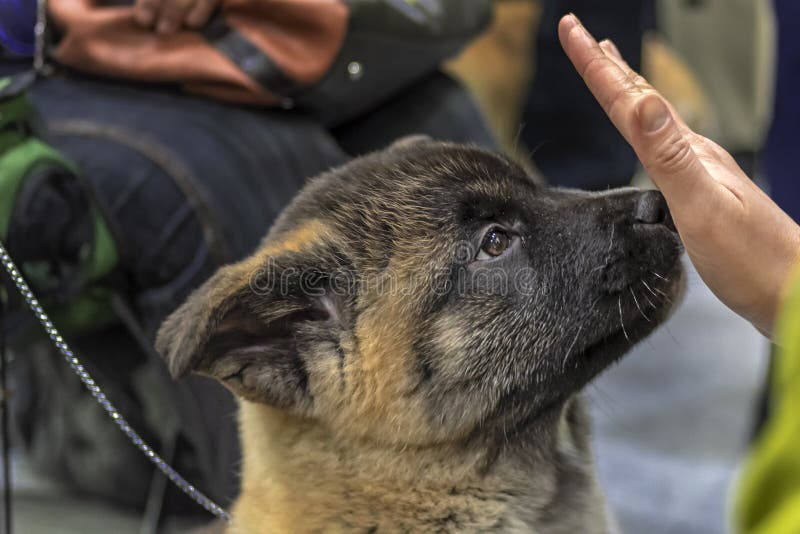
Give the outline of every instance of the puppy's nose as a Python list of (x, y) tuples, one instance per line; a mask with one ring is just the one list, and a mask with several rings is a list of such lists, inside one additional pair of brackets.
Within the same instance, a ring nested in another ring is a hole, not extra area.
[(662, 224), (675, 231), (675, 229), (668, 206), (664, 197), (658, 190), (648, 190), (641, 193), (636, 202), (634, 215), (636, 222), (644, 224)]

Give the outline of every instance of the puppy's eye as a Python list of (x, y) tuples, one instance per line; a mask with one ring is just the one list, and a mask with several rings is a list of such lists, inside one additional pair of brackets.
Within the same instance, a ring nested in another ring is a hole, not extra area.
[(482, 242), (481, 247), (476, 259), (481, 260), (487, 260), (499, 256), (508, 249), (511, 244), (512, 240), (511, 236), (503, 229), (495, 227), (489, 230), (484, 237)]

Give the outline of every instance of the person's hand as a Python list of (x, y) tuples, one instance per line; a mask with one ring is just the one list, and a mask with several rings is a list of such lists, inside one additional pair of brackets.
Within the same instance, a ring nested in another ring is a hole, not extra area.
[(219, 4), (221, 0), (136, 0), (134, 8), (134, 17), (137, 23), (146, 28), (154, 28), (158, 33), (169, 34), (174, 33), (184, 27), (196, 29), (203, 27)]
[(649, 83), (630, 68), (610, 41), (598, 44), (573, 14), (560, 20), (559, 35), (562, 46), (580, 75), (613, 123), (633, 148), (651, 178), (667, 200), (677, 229), (693, 264), (709, 288), (730, 308), (753, 323), (763, 333), (770, 335), (788, 279), (800, 260), (800, 228), (765, 194), (749, 179), (727, 152), (714, 142), (693, 132)]

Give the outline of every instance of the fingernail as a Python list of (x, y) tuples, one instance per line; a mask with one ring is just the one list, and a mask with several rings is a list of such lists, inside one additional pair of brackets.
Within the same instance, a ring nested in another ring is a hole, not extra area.
[(580, 24), (580, 22), (576, 16), (572, 13), (568, 13), (564, 18), (565, 23), (565, 27), (568, 33), (575, 26)]
[(600, 44), (604, 49), (619, 59), (623, 59), (618, 49), (611, 39), (604, 39)]
[(639, 125), (643, 132), (648, 133), (656, 133), (665, 126), (670, 117), (670, 113), (667, 107), (661, 98), (656, 95), (651, 95), (644, 98), (638, 105), (637, 110)]
[(574, 17), (575, 24), (569, 28), (570, 32), (577, 27), (578, 33), (578, 38), (583, 40), (588, 43), (592, 45), (596, 45), (596, 41), (590, 32), (589, 32), (576, 15), (572, 15), (573, 19)]

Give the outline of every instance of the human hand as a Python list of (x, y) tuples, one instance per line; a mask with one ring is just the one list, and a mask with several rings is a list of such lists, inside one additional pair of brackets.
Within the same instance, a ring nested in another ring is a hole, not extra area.
[(704, 282), (731, 309), (748, 320), (765, 335), (770, 335), (789, 277), (800, 261), (800, 227), (750, 180), (727, 152), (714, 142), (693, 132), (654, 88), (622, 59), (613, 43), (607, 40), (598, 44), (573, 14), (561, 18), (558, 37), (569, 58), (613, 123), (633, 148), (648, 174), (666, 198), (675, 224), (690, 258)]
[(200, 28), (206, 24), (214, 10), (218, 7), (220, 0), (137, 0), (134, 7), (134, 16), (137, 23), (146, 28), (154, 28), (158, 33), (165, 34), (174, 33), (185, 26), (191, 28)]

